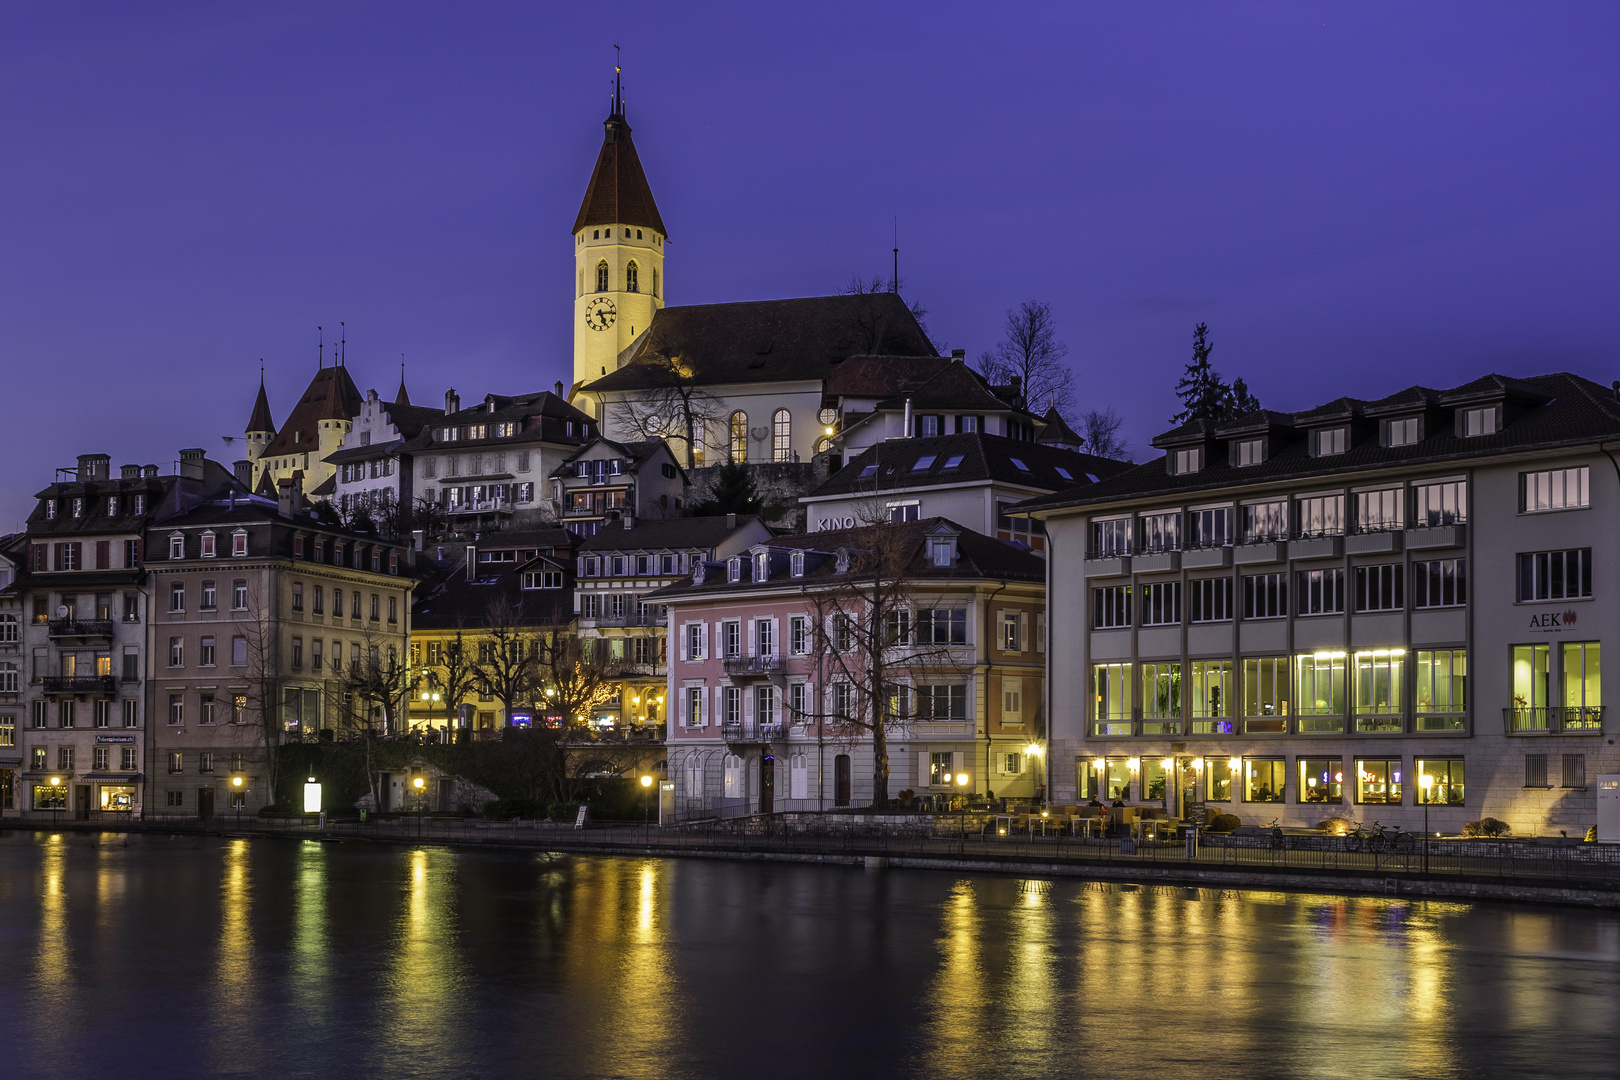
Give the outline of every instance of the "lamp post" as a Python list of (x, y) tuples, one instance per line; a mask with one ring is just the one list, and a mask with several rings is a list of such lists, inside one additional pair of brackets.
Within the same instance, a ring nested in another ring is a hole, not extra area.
[(644, 843), (648, 842), (650, 829), (650, 793), (654, 778), (649, 774), (643, 774), (640, 778), (640, 783), (644, 790)]
[(1419, 783), (1423, 796), (1425, 814), (1424, 843), (1424, 874), (1429, 872), (1430, 831), (1429, 826), (1429, 808), (1431, 803), (1434, 778), (1428, 774), (1420, 774)]
[(52, 802), (58, 804), (53, 807), (56, 814), (56, 818), (59, 828), (63, 807), (61, 803), (65, 803), (65, 790), (60, 804), (54, 794), (55, 789), (62, 786), (62, 778), (56, 776), (52, 776), (49, 781), (53, 791)]
[[(1049, 805), (1049, 792), (1046, 787), (1045, 782), (1044, 766), (1038, 773), (1041, 789), (1041, 801), (1043, 809), (1043, 817), (1046, 816)], [(1044, 747), (1040, 742), (1031, 741), (1026, 747), (1026, 755), (1033, 760), (1039, 760), (1044, 758)]]
[(237, 827), (240, 828), (240, 815), (242, 807), (242, 789), (244, 781), (240, 775), (232, 776), (231, 783), (233, 790), (233, 798)]
[(413, 778), (412, 782), (417, 799), (418, 808), (419, 836), (423, 834), (423, 818), (425, 814), (425, 800), (424, 796), (425, 780), (420, 774)]

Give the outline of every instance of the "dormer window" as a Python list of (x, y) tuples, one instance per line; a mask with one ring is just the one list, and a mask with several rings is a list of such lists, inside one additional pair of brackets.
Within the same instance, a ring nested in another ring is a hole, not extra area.
[(932, 567), (941, 568), (948, 568), (954, 565), (955, 557), (955, 543), (953, 538), (944, 537), (930, 539), (929, 544), (929, 563)]
[(1347, 430), (1343, 428), (1334, 428), (1314, 432), (1311, 437), (1313, 456), (1322, 457), (1339, 455), (1345, 453), (1347, 446)]
[(1415, 445), (1421, 437), (1420, 417), (1410, 417), (1387, 421), (1385, 431), (1385, 445), (1391, 447)]
[(232, 555), (236, 557), (245, 557), (248, 553), (248, 536), (246, 531), (238, 530), (232, 534)]
[(1265, 441), (1262, 437), (1252, 439), (1240, 440), (1233, 442), (1232, 462), (1235, 466), (1242, 467), (1257, 465), (1265, 459)]
[(84, 501), (82, 498), (74, 497), (71, 504), (73, 518), (78, 518), (83, 516)]
[(114, 518), (118, 513), (118, 496), (109, 496), (107, 502), (107, 515)]
[(1022, 472), (1027, 472), (1031, 471), (1027, 465), (1020, 459), (1014, 457), (1009, 459), (1009, 460), (1013, 466)]
[[(873, 464), (862, 467), (858, 477), (862, 479), (871, 477), (875, 475), (877, 471), (877, 465)], [(52, 513), (54, 516), (54, 507)]]
[(1475, 437), (1495, 434), (1500, 428), (1500, 411), (1496, 405), (1460, 410), (1458, 422), (1458, 434), (1463, 437)]
[(766, 581), (769, 576), (769, 554), (765, 552), (755, 553), (754, 560), (754, 581)]
[(145, 503), (145, 498), (144, 494), (137, 494), (134, 497), (133, 514), (139, 515), (144, 513)]
[(964, 455), (951, 455), (946, 461), (942, 468), (946, 470), (950, 470), (959, 467), (964, 459)]
[(1203, 469), (1204, 459), (1204, 447), (1194, 447), (1175, 451), (1169, 457), (1174, 475), (1182, 475), (1196, 473)]
[(171, 535), (169, 539), (169, 559), (180, 559), (184, 558), (184, 539), (183, 534), (176, 533)]
[(741, 561), (740, 557), (733, 557), (728, 560), (728, 582), (736, 583), (741, 581)]
[(202, 534), (201, 541), (201, 556), (204, 558), (213, 558), (216, 554), (216, 534), (210, 530)]
[(793, 577), (803, 577), (805, 566), (805, 556), (803, 552), (799, 551), (794, 551), (790, 557), (790, 575)]
[(53, 499), (44, 500), (45, 520), (54, 520), (57, 515), (57, 501)]

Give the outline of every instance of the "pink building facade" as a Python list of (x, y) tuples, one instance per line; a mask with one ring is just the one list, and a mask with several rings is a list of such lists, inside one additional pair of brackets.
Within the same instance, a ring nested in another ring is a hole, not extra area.
[[(867, 528), (772, 539), (722, 561), (697, 566), (690, 577), (654, 597), (669, 609), (668, 764), (679, 819), (868, 806), (875, 790), (872, 737), (826, 719), (862, 708), (863, 691), (827, 657), (827, 637), (816, 633), (816, 620), (826, 620), (825, 594), (847, 587), (847, 551), (859, 548)], [(1023, 549), (936, 519), (875, 528), (904, 531), (917, 552), (915, 581), (909, 576), (893, 654), (899, 674), (886, 727), (890, 758), (889, 794), (946, 795), (962, 789), (952, 778), (969, 775), (973, 792), (1029, 798), (1044, 787), (1045, 562)]]

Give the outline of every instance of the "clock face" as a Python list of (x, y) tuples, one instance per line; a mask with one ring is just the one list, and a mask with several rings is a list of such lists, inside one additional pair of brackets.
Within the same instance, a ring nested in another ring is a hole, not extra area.
[(616, 317), (616, 309), (611, 299), (607, 297), (599, 297), (586, 304), (584, 317), (586, 326), (590, 329), (596, 331), (604, 331), (608, 329), (614, 324)]

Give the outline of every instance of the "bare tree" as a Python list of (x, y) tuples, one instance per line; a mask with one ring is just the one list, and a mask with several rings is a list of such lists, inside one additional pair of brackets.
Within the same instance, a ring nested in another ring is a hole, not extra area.
[(696, 467), (699, 451), (709, 446), (710, 428), (721, 429), (726, 418), (724, 403), (698, 384), (696, 372), (688, 362), (663, 346), (662, 336), (655, 333), (644, 345), (634, 365), (647, 385), (610, 405), (620, 429), (633, 430), (641, 439), (660, 439), (683, 442), (685, 449), (685, 464), (688, 469)]
[[(279, 749), (285, 738), (283, 689), (276, 621), (264, 604), (256, 586), (250, 592), (248, 607), (237, 624), (240, 628), (246, 654), (246, 693), (240, 721), (256, 728), (257, 740), (264, 749), (268, 784), (267, 805), (277, 800), (279, 779)], [(233, 711), (237, 704), (233, 695)]]
[[(949, 574), (918, 578), (924, 567), (926, 537), (923, 528), (910, 523), (871, 525), (852, 531), (825, 586), (818, 583), (808, 594), (822, 691), (819, 711), (794, 713), (795, 721), (817, 720), (832, 739), (851, 745), (870, 743), (873, 759), (873, 807), (885, 806), (889, 797), (890, 737), (905, 735), (914, 719), (944, 719), (933, 700), (913, 703), (917, 677), (960, 676), (964, 669), (960, 651), (966, 641), (954, 642), (949, 629), (941, 636), (934, 630), (933, 609), (940, 594), (951, 586)], [(927, 611), (928, 632), (919, 634), (919, 615)], [(876, 517), (875, 510), (864, 510), (863, 518)]]
[[(886, 305), (873, 302), (857, 305), (850, 319), (851, 355), (868, 355), (882, 353), (889, 330)], [(880, 275), (867, 278), (855, 273), (840, 290), (841, 296), (874, 297), (889, 293), (899, 294), (903, 283), (903, 279), (884, 280)], [(937, 353), (943, 348), (944, 342), (934, 343), (926, 321), (929, 310), (915, 301), (907, 301), (907, 308)]]
[(993, 384), (1001, 385), (1010, 384), (1015, 377), (1021, 380), (1023, 397), (1030, 402), (1049, 401), (1061, 414), (1071, 413), (1074, 407), (1074, 374), (1063, 361), (1068, 347), (1055, 335), (1055, 321), (1049, 304), (1039, 301), (1025, 301), (1019, 307), (1007, 311), (1003, 339), (978, 357), (975, 368)]
[(521, 615), (505, 597), (498, 597), (487, 605), (477, 645), (477, 656), (473, 668), (475, 676), (501, 704), (503, 709), (503, 727), (509, 727), (513, 706), (533, 697), (538, 669), (538, 641), (535, 627), (524, 621)]
[(607, 655), (605, 639), (583, 640), (567, 624), (538, 627), (533, 638), (535, 652), (537, 697), (548, 714), (561, 715), (563, 728), (577, 727), (596, 706), (611, 700), (619, 688), (623, 664)]
[(447, 728), (453, 733), (460, 731), (459, 724), (453, 717), (458, 710), (460, 703), (470, 694), (477, 682), (476, 657), (462, 630), (458, 628), (450, 639), (444, 642), (441, 648), (434, 649), (435, 642), (430, 642), (428, 654), (425, 658), (426, 677), (429, 685), (439, 691), (447, 709)]
[(1093, 408), (1082, 415), (1079, 433), (1084, 440), (1084, 451), (1094, 455), (1119, 460), (1129, 460), (1128, 444), (1120, 432), (1124, 420), (1111, 405), (1102, 409)]

